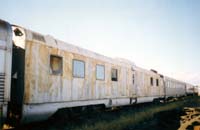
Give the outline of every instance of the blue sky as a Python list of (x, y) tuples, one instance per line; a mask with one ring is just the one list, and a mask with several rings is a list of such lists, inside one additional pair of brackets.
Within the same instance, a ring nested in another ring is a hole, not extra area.
[(200, 84), (200, 56), (199, 52), (200, 48), (200, 0), (47, 0), (49, 1), (41, 0), (2, 0), (0, 7), (0, 18), (10, 22), (44, 34), (48, 34), (67, 42), (99, 53), (111, 57), (120, 57), (128, 59), (134, 62), (139, 66), (148, 69), (152, 68), (157, 70), (161, 73), (169, 76), (195, 84)]

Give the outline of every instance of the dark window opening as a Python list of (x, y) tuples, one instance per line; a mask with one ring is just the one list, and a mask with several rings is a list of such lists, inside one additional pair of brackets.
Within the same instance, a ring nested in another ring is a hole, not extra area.
[(17, 36), (23, 36), (23, 34), (17, 27), (14, 31), (16, 37)]
[(156, 79), (156, 86), (159, 86), (159, 81), (160, 80)]
[(152, 78), (151, 76), (150, 81), (151, 86), (153, 86), (153, 76)]
[(62, 74), (63, 69), (61, 68), (63, 68), (62, 65), (63, 67), (62, 62), (62, 57), (53, 55), (50, 55), (50, 70), (51, 74), (55, 74), (56, 75)]
[(117, 69), (112, 69), (111, 72), (111, 80), (114, 81), (118, 81), (118, 73)]

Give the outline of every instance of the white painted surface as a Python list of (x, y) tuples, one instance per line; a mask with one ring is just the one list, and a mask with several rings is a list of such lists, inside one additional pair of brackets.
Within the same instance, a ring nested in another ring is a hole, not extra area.
[[(26, 35), (24, 29), (20, 27), (16, 26), (12, 26), (12, 29), (13, 33), (12, 31), (13, 35), (12, 33), (13, 38), (12, 36), (15, 45), (22, 48), (23, 49), (25, 49), (25, 41)], [(21, 31), (23, 35), (21, 36), (16, 36), (14, 32), (15, 29), (19, 29)]]

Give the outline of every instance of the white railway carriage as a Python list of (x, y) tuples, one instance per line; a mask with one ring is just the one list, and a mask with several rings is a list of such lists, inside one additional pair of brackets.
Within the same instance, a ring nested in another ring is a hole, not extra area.
[(168, 97), (174, 97), (185, 96), (186, 94), (186, 84), (183, 82), (176, 80), (172, 78), (164, 76), (166, 77), (164, 77), (165, 89), (165, 95), (166, 99)]
[(17, 121), (22, 122), (37, 121), (46, 119), (56, 112), (59, 109), (95, 105), (103, 105), (106, 107), (129, 105), (137, 103), (150, 102), (154, 100), (170, 97), (182, 96), (186, 94), (186, 84), (168, 77), (164, 77), (155, 71), (149, 71), (136, 66), (133, 62), (123, 59), (115, 58), (117, 59), (110, 58), (70, 44), (65, 43), (50, 36), (45, 36), (18, 26), (12, 25), (4, 21), (0, 20), (0, 111), (3, 115), (1, 113), (0, 117), (9, 122)]

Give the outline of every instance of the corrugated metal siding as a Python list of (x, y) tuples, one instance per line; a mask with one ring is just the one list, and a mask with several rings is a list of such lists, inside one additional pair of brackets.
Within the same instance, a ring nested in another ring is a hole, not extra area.
[(0, 73), (0, 104), (2, 104), (4, 100), (4, 93), (5, 79), (5, 74), (4, 73)]

